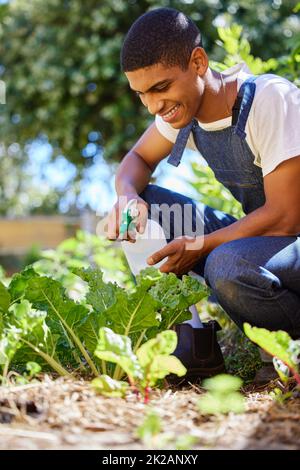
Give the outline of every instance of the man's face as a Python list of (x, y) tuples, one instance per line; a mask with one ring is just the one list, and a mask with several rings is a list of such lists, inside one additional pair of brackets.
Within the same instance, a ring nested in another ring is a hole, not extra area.
[(203, 91), (203, 82), (194, 67), (190, 66), (185, 72), (179, 66), (167, 67), (160, 63), (148, 67), (142, 68), (132, 72), (126, 72), (125, 74), (129, 82), (130, 87), (138, 94), (143, 104), (147, 107), (149, 112), (154, 115), (159, 114), (162, 118), (176, 129), (184, 128), (198, 112), (201, 102)]

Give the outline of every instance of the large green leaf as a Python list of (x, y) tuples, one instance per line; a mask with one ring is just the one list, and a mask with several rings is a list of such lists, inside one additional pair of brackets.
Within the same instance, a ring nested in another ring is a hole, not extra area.
[(52, 331), (66, 338), (64, 345), (68, 344), (71, 349), (72, 345), (79, 349), (80, 353), (85, 359), (95, 375), (98, 375), (98, 371), (89, 354), (84, 346), (84, 333), (90, 320), (88, 307), (77, 304), (66, 297), (64, 290), (59, 282), (49, 278), (41, 276), (29, 280), (25, 292), (25, 296), (33, 305), (37, 309), (44, 310), (48, 313), (46, 321)]
[(154, 359), (158, 355), (169, 355), (173, 353), (176, 348), (177, 344), (177, 334), (173, 331), (164, 331), (159, 334), (154, 338), (149, 340), (140, 347), (139, 348), (136, 353), (140, 363), (143, 367), (147, 367)]
[(48, 314), (47, 319), (52, 329), (59, 332), (63, 332), (66, 324), (74, 331), (80, 331), (80, 327), (87, 321), (89, 314), (89, 310), (83, 305), (77, 304), (73, 301), (67, 298), (63, 288), (59, 282), (44, 276), (38, 276), (29, 280), (25, 292), (25, 296), (33, 305), (37, 309), (47, 311)]
[(159, 325), (157, 318), (157, 312), (158, 302), (147, 292), (147, 288), (145, 287), (139, 287), (134, 293), (129, 293), (124, 290), (116, 292), (116, 303), (106, 311), (108, 317), (112, 323), (112, 329), (117, 333), (128, 335), (131, 335), (135, 333), (140, 332), (148, 328)]
[(29, 280), (37, 276), (39, 276), (38, 275), (33, 268), (29, 267), (20, 273), (17, 273), (13, 276), (9, 285), (8, 290), (11, 296), (11, 300), (15, 300), (19, 299), (23, 296)]
[(206, 286), (202, 284), (196, 279), (190, 276), (184, 275), (181, 281), (175, 274), (171, 273), (163, 276), (149, 291), (150, 295), (159, 303), (159, 310), (161, 314), (161, 330), (170, 328), (174, 324), (182, 323), (182, 322), (191, 318), (191, 314), (189, 310), (190, 306), (200, 301), (209, 295), (209, 290)]
[(102, 314), (110, 307), (116, 302), (116, 292), (122, 290), (117, 285), (110, 282), (106, 283), (103, 280), (103, 272), (99, 269), (92, 269), (90, 268), (85, 270), (83, 269), (74, 269), (73, 272), (80, 277), (86, 282), (87, 282), (89, 287), (89, 291), (86, 297), (87, 304), (88, 302), (98, 314)]
[(90, 268), (86, 269), (77, 269), (73, 270), (74, 274), (75, 274), (88, 283), (89, 290), (86, 296), (86, 303), (92, 306), (92, 310), (89, 315), (89, 321), (81, 326), (81, 332), (84, 338), (84, 341), (87, 347), (90, 351), (94, 351), (97, 344), (99, 328), (107, 326), (108, 327), (112, 326), (112, 319), (107, 315), (107, 311), (116, 301), (116, 292), (123, 290), (115, 284), (110, 282), (106, 283), (103, 280), (103, 272), (99, 269), (93, 269)]

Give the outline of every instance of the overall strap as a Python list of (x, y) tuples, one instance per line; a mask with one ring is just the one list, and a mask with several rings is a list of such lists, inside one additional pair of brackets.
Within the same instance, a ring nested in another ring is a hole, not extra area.
[(247, 79), (241, 86), (238, 93), (236, 100), (232, 109), (232, 126), (235, 126), (234, 133), (236, 134), (242, 139), (246, 139), (245, 127), (255, 94), (256, 86), (254, 82), (257, 78), (257, 76), (252, 76)]
[(182, 156), (183, 153), (186, 147), (188, 139), (192, 129), (195, 124), (196, 119), (193, 119), (187, 126), (181, 129), (180, 130), (177, 136), (176, 141), (173, 147), (169, 157), (167, 161), (170, 164), (176, 167), (180, 164)]
[[(245, 139), (246, 135), (245, 128), (247, 120), (251, 107), (254, 98), (256, 86), (254, 81), (258, 76), (251, 76), (240, 87), (236, 100), (232, 109), (232, 125), (235, 127), (234, 131), (240, 138)], [(189, 124), (180, 130), (177, 136), (176, 141), (173, 147), (167, 162), (176, 167), (180, 164), (183, 152), (185, 150), (190, 133), (197, 134), (198, 129), (200, 133), (199, 125), (197, 119), (193, 118)], [(195, 141), (196, 144), (197, 139)]]

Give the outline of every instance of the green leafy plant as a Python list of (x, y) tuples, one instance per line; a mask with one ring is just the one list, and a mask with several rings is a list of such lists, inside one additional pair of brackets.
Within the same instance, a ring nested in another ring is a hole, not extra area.
[[(106, 358), (103, 347), (101, 361), (95, 351), (99, 352), (100, 343), (99, 332), (104, 327), (123, 338), (123, 346), (129, 345), (133, 355), (139, 354), (145, 378), (144, 387), (151, 386), (156, 380), (157, 375), (166, 373), (163, 361), (166, 360), (166, 368), (171, 370), (175, 365), (175, 359), (170, 359), (167, 346), (172, 341), (165, 336), (159, 337), (157, 335), (174, 324), (190, 318), (189, 306), (208, 295), (208, 289), (192, 277), (185, 276), (180, 280), (173, 274), (163, 274), (153, 268), (148, 268), (137, 277), (137, 284), (130, 290), (113, 283), (104, 281), (102, 270), (75, 268), (74, 275), (85, 284), (85, 297), (76, 302), (70, 298), (61, 281), (47, 276), (40, 275), (31, 267), (27, 267), (23, 272), (15, 274), (7, 287), (0, 282), (0, 362), (3, 377), (6, 377), (11, 367), (22, 366), (30, 361), (35, 361), (44, 368), (51, 368), (60, 375), (67, 375), (79, 372), (97, 377), (102, 374), (118, 380), (127, 372), (125, 362), (110, 359), (112, 351), (108, 349)], [(152, 339), (146, 348), (143, 344)], [(106, 381), (103, 386), (113, 386)], [(159, 347), (165, 352), (158, 354)]]
[[(101, 328), (99, 334), (99, 340), (94, 354), (101, 359), (110, 362), (115, 363), (120, 367), (115, 369), (114, 379), (118, 381), (125, 371), (128, 378), (130, 385), (137, 393), (141, 393), (146, 403), (149, 401), (149, 392), (159, 379), (162, 379), (171, 373), (182, 376), (186, 373), (186, 369), (176, 357), (171, 355), (175, 350), (177, 343), (177, 334), (173, 331), (164, 331), (158, 334), (155, 338), (151, 339), (138, 348), (135, 355), (132, 349), (131, 341), (128, 336), (116, 334), (110, 328)], [(98, 379), (95, 383), (99, 385)]]
[(220, 375), (204, 380), (203, 386), (208, 392), (201, 397), (200, 398), (198, 404), (199, 410), (204, 414), (211, 414), (215, 415), (222, 414), (226, 414), (230, 412), (239, 413), (243, 413), (245, 410), (245, 401), (243, 395), (238, 391), (242, 385), (242, 381), (240, 378), (231, 376), (227, 374), (220, 374)]
[(34, 382), (38, 382), (38, 375), (41, 371), (42, 370), (41, 365), (33, 361), (29, 361), (26, 365), (26, 370), (21, 374), (18, 373), (14, 371), (11, 371), (9, 375), (7, 376), (7, 380), (5, 379), (3, 380), (4, 384), (6, 380), (8, 384), (21, 385), (25, 385)]
[(162, 422), (160, 416), (153, 410), (149, 410), (142, 423), (137, 429), (135, 435), (140, 439), (147, 445), (153, 446), (153, 442), (156, 438), (162, 431)]
[(283, 404), (290, 399), (293, 395), (293, 391), (290, 391), (286, 392), (282, 390), (278, 387), (275, 387), (269, 394), (273, 399), (275, 401), (279, 403), (279, 404)]
[(170, 448), (178, 450), (188, 450), (198, 441), (197, 437), (189, 434), (177, 435), (171, 432), (164, 432), (163, 430), (162, 421), (159, 415), (151, 408), (146, 415), (143, 422), (137, 429), (135, 433), (136, 437), (142, 440), (142, 441), (147, 448), (165, 449)]
[(22, 362), (35, 361), (40, 362), (44, 365), (46, 363), (60, 375), (70, 375), (68, 371), (62, 366), (57, 353), (57, 335), (53, 334), (45, 322), (46, 314), (45, 312), (33, 309), (29, 301), (25, 299), (18, 303), (13, 303), (6, 312), (3, 322), (3, 328), (0, 339), (0, 365), (2, 368), (2, 380), (5, 381), (13, 358), (16, 363)]
[(141, 344), (164, 330), (169, 329), (175, 324), (180, 323), (191, 318), (189, 307), (205, 298), (209, 295), (209, 289), (197, 280), (189, 276), (184, 276), (180, 280), (172, 273), (166, 275), (154, 268), (148, 268), (140, 272), (136, 279), (136, 285), (131, 289), (124, 289), (115, 284), (104, 282), (101, 271), (88, 269), (88, 270), (77, 269), (74, 272), (87, 282), (89, 289), (85, 300), (91, 307), (98, 319), (98, 331), (100, 326), (106, 326), (110, 328), (116, 333), (131, 337), (134, 353)]
[(300, 361), (300, 340), (292, 340), (288, 333), (280, 330), (271, 332), (263, 328), (251, 327), (248, 323), (244, 323), (244, 330), (249, 339), (257, 344), (273, 357), (273, 362), (276, 370), (283, 382), (287, 382), (289, 369), (297, 382), (300, 385), (299, 365)]

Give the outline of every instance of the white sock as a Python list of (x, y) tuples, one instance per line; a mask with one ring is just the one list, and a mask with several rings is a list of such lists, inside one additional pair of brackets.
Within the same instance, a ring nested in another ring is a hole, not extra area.
[(195, 305), (193, 305), (188, 309), (191, 311), (192, 315), (192, 319), (186, 321), (183, 323), (187, 323), (189, 324), (194, 328), (203, 328), (203, 325), (200, 319), (197, 309)]

